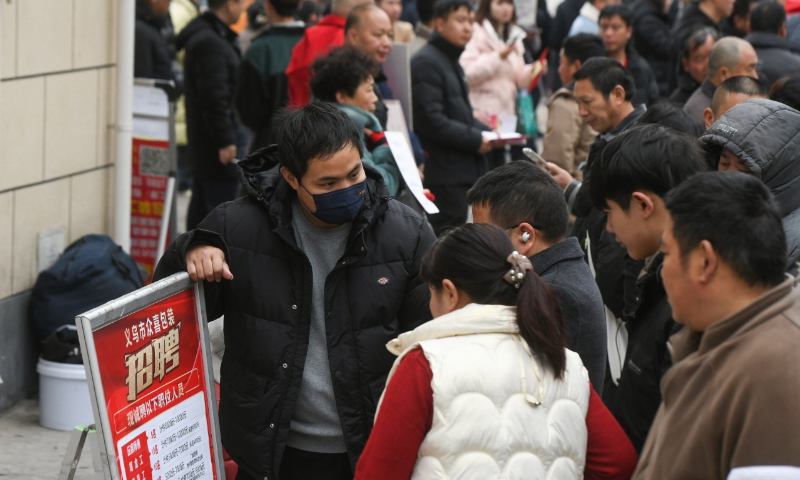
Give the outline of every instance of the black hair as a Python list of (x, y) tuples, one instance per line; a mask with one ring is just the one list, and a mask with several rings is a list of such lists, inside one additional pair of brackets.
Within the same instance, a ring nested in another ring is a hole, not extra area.
[(765, 32), (778, 34), (783, 24), (785, 24), (787, 16), (785, 8), (776, 1), (763, 1), (756, 4), (750, 11), (750, 23), (752, 32)]
[(282, 167), (286, 167), (296, 178), (301, 179), (307, 171), (309, 162), (313, 159), (326, 159), (349, 147), (354, 147), (358, 150), (359, 158), (363, 154), (361, 138), (361, 134), (349, 116), (334, 105), (329, 103), (316, 101), (298, 109), (286, 109), (277, 115), (272, 127), (276, 133), (277, 153)]
[(419, 17), (420, 21), (427, 25), (434, 17), (434, 0), (415, 0), (415, 3)]
[(555, 243), (563, 238), (567, 230), (569, 218), (568, 210), (563, 191), (547, 172), (530, 162), (524, 161), (514, 161), (494, 169), (479, 178), (467, 194), (467, 202), (471, 205), (481, 205), (487, 207), (493, 223), (505, 229), (515, 227), (524, 222), (529, 223), (542, 233), (544, 240), (550, 243)]
[(627, 27), (632, 27), (633, 14), (630, 8), (624, 4), (612, 4), (603, 8), (598, 17), (598, 22), (604, 18), (610, 18), (614, 16), (619, 16), (625, 23)]
[(772, 87), (769, 93), (769, 98), (774, 101), (782, 103), (797, 110), (800, 110), (800, 73), (796, 73), (779, 79)]
[(681, 56), (682, 59), (688, 59), (693, 51), (706, 44), (710, 35), (716, 42), (720, 37), (719, 31), (713, 27), (705, 26), (699, 26), (689, 34), (685, 36), (680, 46)]
[(266, 10), (266, 6), (264, 2), (254, 2), (246, 10), (248, 21), (247, 29), (257, 30), (263, 27), (267, 23)]
[(223, 7), (229, 0), (209, 0), (207, 1), (209, 10), (217, 10)]
[(601, 209), (609, 209), (608, 201), (615, 201), (625, 212), (629, 209), (632, 194), (636, 191), (649, 191), (662, 198), (672, 189), (693, 175), (707, 169), (702, 152), (696, 139), (666, 127), (658, 125), (644, 125), (635, 127), (612, 139), (601, 152), (591, 167), (590, 197), (595, 207)]
[(720, 105), (724, 97), (731, 93), (738, 93), (747, 95), (751, 97), (758, 96), (766, 97), (767, 93), (765, 85), (760, 79), (756, 79), (748, 76), (737, 76), (726, 79), (718, 86), (712, 99), (711, 108), (715, 116), (718, 116)]
[[(292, 17), (297, 15), (300, 4), (300, 0), (266, 0), (271, 4), (275, 10), (277, 14), (283, 17)], [(262, 4), (263, 2), (257, 1), (252, 5), (258, 4)], [(266, 14), (266, 10), (264, 13)]]
[(441, 290), (443, 279), (449, 279), (459, 289), (466, 293), (475, 304), (517, 306), (517, 323), (522, 337), (542, 364), (552, 370), (556, 378), (562, 378), (566, 367), (566, 328), (558, 300), (540, 277), (534, 272), (528, 271), (520, 287), (516, 288), (502, 277), (512, 268), (507, 259), (515, 248), (504, 231), (494, 226), (485, 224), (465, 224), (445, 233), (431, 248), (426, 255), (421, 270), (421, 278), (436, 291)]
[(606, 53), (605, 45), (601, 37), (597, 35), (585, 33), (581, 33), (567, 38), (562, 43), (562, 48), (565, 56), (571, 63), (577, 60), (584, 64), (589, 58), (596, 57), (605, 57)]
[(607, 99), (616, 86), (621, 86), (625, 92), (625, 100), (629, 101), (635, 96), (635, 87), (632, 75), (617, 61), (613, 59), (604, 57), (602, 58), (594, 57), (587, 60), (574, 75), (573, 78), (576, 82), (580, 80), (586, 79), (590, 80), (594, 88), (598, 91)]
[(754, 176), (739, 172), (709, 172), (694, 176), (670, 192), (665, 199), (665, 206), (670, 212), (673, 223), (672, 235), (676, 240), (684, 259), (704, 240), (709, 241), (718, 255), (737, 275), (751, 286), (772, 287), (783, 282), (787, 259), (786, 239), (776, 201), (767, 187)]
[(699, 124), (696, 120), (682, 109), (668, 102), (659, 102), (647, 108), (646, 112), (637, 119), (636, 124), (641, 125), (656, 124), (668, 127), (676, 131), (698, 138), (705, 132), (705, 128)]
[(317, 20), (323, 16), (325, 7), (323, 4), (314, 0), (303, 0), (300, 4), (299, 8), (295, 14), (297, 18), (307, 24), (313, 21), (311, 17), (313, 15), (317, 15)]
[(334, 50), (325, 56), (318, 57), (311, 65), (309, 69), (311, 76), (310, 85), (311, 91), (316, 99), (327, 102), (337, 102), (336, 96), (337, 92), (343, 92), (352, 97), (360, 85), (375, 75), (378, 71), (378, 63), (369, 55), (357, 48), (345, 45)]
[(735, 0), (733, 10), (730, 18), (731, 22), (736, 17), (741, 17), (746, 18), (750, 12), (752, 4), (756, 3), (756, 0)]
[(471, 3), (467, 0), (437, 0), (433, 6), (433, 17), (439, 19), (437, 18), (447, 19), (451, 13), (456, 11), (463, 7), (467, 8), (468, 11), (472, 11)]

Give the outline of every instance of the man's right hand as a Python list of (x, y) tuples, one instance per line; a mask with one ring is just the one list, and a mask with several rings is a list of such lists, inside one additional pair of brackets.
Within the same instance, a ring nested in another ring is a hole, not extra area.
[(493, 149), (492, 143), (487, 139), (484, 137), (479, 148), (477, 153), (482, 154), (483, 154), (487, 153)]
[(548, 161), (547, 165), (547, 169), (550, 174), (556, 182), (564, 191), (574, 179), (571, 174), (554, 163)]
[(237, 150), (236, 146), (232, 144), (222, 148), (219, 151), (219, 159), (222, 164), (225, 165), (229, 164), (232, 160), (234, 160), (236, 156)]
[(219, 248), (206, 245), (199, 245), (192, 248), (186, 255), (187, 271), (193, 281), (205, 280), (211, 282), (219, 282), (223, 279), (232, 280), (233, 276), (225, 259), (224, 252)]

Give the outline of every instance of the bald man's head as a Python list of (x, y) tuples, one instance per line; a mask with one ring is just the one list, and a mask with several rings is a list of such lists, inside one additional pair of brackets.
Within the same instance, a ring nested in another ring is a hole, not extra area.
[(374, 4), (374, 0), (332, 0), (331, 7), (331, 13), (346, 18), (351, 12), (355, 8), (361, 5), (368, 4)]
[(360, 49), (370, 55), (380, 64), (384, 62), (391, 51), (393, 44), (393, 30), (390, 18), (384, 10), (371, 3), (355, 7), (347, 18), (345, 29), (345, 43), (349, 45)]
[(724, 81), (729, 78), (737, 76), (746, 76), (754, 78), (758, 78), (756, 71), (758, 60), (757, 54), (751, 44), (744, 40), (736, 37), (724, 37), (716, 42), (709, 55), (707, 78), (717, 87)]

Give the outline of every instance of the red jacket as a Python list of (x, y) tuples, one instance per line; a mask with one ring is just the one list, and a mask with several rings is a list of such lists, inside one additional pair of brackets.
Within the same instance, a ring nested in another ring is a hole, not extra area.
[(309, 67), (318, 56), (326, 54), (332, 49), (344, 44), (344, 35), (346, 18), (332, 14), (328, 14), (317, 25), (306, 29), (303, 37), (293, 50), (291, 59), (286, 71), (288, 85), (289, 105), (301, 107), (306, 105), (310, 100), (310, 89), (309, 84), (310, 80)]

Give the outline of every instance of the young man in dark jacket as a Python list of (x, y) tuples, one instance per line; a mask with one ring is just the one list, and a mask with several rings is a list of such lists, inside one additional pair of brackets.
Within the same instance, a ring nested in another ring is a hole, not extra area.
[(288, 103), (288, 89), (285, 71), (291, 58), (292, 50), (302, 37), (305, 29), (304, 24), (294, 18), (299, 4), (299, 0), (266, 0), (268, 28), (251, 42), (239, 66), (235, 106), (241, 120), (254, 134), (247, 149), (249, 153), (274, 143), (275, 136), (271, 126), (273, 116)]
[(472, 34), (472, 24), (470, 4), (467, 0), (440, 0), (434, 7), (435, 27), (436, 31), (428, 43), (411, 60), (411, 72), (414, 113), (414, 130), (418, 135), (425, 151), (430, 155), (425, 168), (425, 185), (436, 197), (436, 204), (441, 212), (428, 217), (437, 234), (447, 227), (460, 225), (466, 222), (468, 206), (466, 200), (466, 193), (472, 185), (488, 168), (487, 161), (483, 154), (491, 150), (491, 143), (482, 137), (481, 131), (490, 129), (474, 117), (468, 94), (468, 87), (463, 70), (458, 60)]
[(608, 364), (606, 371), (606, 381), (603, 388), (603, 399), (608, 405), (612, 400), (621, 373), (624, 341), (620, 340), (624, 332), (622, 325), (625, 312), (633, 308), (637, 294), (635, 279), (642, 265), (626, 257), (626, 252), (606, 230), (606, 214), (601, 210), (593, 207), (589, 194), (591, 167), (607, 144), (614, 138), (633, 126), (636, 121), (646, 110), (642, 104), (635, 108), (631, 102), (635, 89), (632, 76), (618, 61), (608, 58), (590, 58), (575, 75), (575, 96), (579, 106), (579, 113), (599, 134), (592, 145), (584, 168), (584, 183), (577, 182), (566, 171), (549, 162), (548, 169), (565, 192), (567, 202), (576, 218), (571, 234), (577, 238), (580, 246), (586, 253), (586, 257), (602, 296), (606, 311)]
[(620, 62), (631, 74), (634, 80), (636, 92), (631, 101), (633, 105), (645, 104), (649, 105), (658, 101), (659, 97), (659, 89), (656, 78), (647, 61), (638, 54), (631, 44), (633, 32), (632, 22), (633, 16), (631, 11), (626, 5), (616, 4), (605, 7), (600, 13), (598, 21), (601, 36), (606, 44), (606, 55)]
[(768, 89), (778, 80), (784, 76), (800, 71), (800, 55), (790, 49), (786, 41), (786, 11), (780, 3), (770, 1), (756, 4), (750, 12), (750, 19), (751, 33), (744, 38), (755, 48), (759, 61), (759, 76)]
[(662, 198), (673, 188), (693, 175), (707, 169), (696, 139), (658, 125), (644, 125), (630, 130), (611, 140), (592, 166), (590, 192), (594, 206), (607, 212), (607, 229), (626, 250), (631, 259), (644, 262), (644, 268), (638, 273), (637, 284), (639, 292), (634, 307), (625, 318), (625, 328), (628, 340), (624, 363), (613, 400), (607, 405), (627, 434), (637, 451), (640, 452), (660, 403), (660, 379), (671, 365), (667, 344), (668, 337), (677, 331), (659, 273), (664, 256), (659, 251), (661, 237), (669, 217)]
[(492, 224), (507, 231), (517, 251), (530, 259), (535, 271), (551, 289), (558, 299), (566, 325), (567, 347), (579, 354), (588, 372), (591, 383), (598, 395), (602, 395), (606, 361), (606, 328), (603, 301), (590, 269), (584, 260), (584, 253), (575, 237), (565, 238), (569, 216), (563, 192), (547, 172), (531, 162), (515, 161), (497, 168), (480, 178), (468, 193), (467, 200), (473, 209), (474, 222)]
[[(226, 348), (221, 369), (220, 423), (223, 445), (239, 466), (241, 478), (322, 479), (349, 480), (372, 427), (373, 417), (394, 357), (385, 347), (388, 341), (430, 319), (429, 290), (419, 277), (422, 259), (436, 238), (419, 215), (390, 197), (378, 173), (361, 165), (361, 134), (346, 114), (331, 104), (316, 102), (290, 113), (277, 131), (277, 145), (255, 153), (238, 164), (247, 195), (218, 207), (196, 229), (177, 238), (158, 265), (156, 278), (187, 270), (193, 279), (203, 280), (209, 319), (224, 315)], [(267, 169), (277, 161), (282, 168)]]
[(237, 157), (237, 147), (240, 143), (233, 107), (237, 70), (240, 54), (235, 42), (237, 34), (228, 27), (237, 21), (243, 9), (244, 0), (210, 0), (208, 11), (193, 20), (180, 33), (177, 40), (177, 48), (186, 50), (184, 59), (186, 115), (190, 168), (193, 179), (192, 197), (187, 217), (187, 230), (194, 229), (201, 220), (219, 204), (236, 198), (238, 187), (236, 166), (231, 162)]

